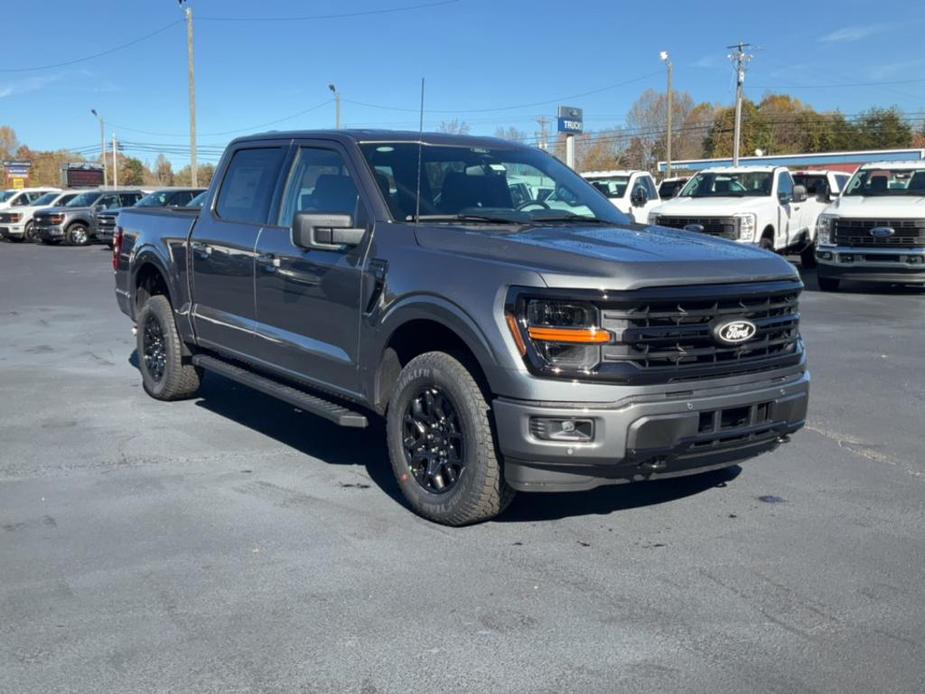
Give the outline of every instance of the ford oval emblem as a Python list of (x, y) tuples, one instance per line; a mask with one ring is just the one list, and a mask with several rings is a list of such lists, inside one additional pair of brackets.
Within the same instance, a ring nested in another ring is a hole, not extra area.
[(869, 232), (872, 237), (879, 238), (887, 238), (892, 236), (895, 234), (895, 230), (890, 227), (874, 227)]
[(739, 344), (747, 341), (754, 337), (757, 331), (757, 327), (752, 321), (741, 319), (727, 321), (721, 323), (714, 328), (714, 335), (718, 341), (727, 344)]
[(702, 224), (692, 223), (684, 226), (684, 230), (701, 233), (705, 232), (704, 231), (704, 227)]

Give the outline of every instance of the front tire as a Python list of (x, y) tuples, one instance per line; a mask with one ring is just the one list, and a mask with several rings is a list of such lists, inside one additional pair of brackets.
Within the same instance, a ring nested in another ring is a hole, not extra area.
[(144, 390), (155, 399), (169, 401), (190, 398), (199, 390), (202, 371), (191, 364), (184, 363), (181, 341), (177, 330), (171, 305), (164, 295), (156, 295), (147, 299), (138, 316), (137, 347), (139, 366), (142, 376)]
[(88, 244), (90, 240), (89, 230), (87, 226), (81, 223), (74, 223), (67, 229), (66, 234), (67, 244), (75, 246), (84, 246)]
[(815, 242), (802, 249), (800, 256), (801, 264), (802, 269), (812, 269), (816, 267), (817, 263), (815, 255)]
[(840, 280), (836, 278), (832, 278), (819, 276), (817, 278), (819, 289), (824, 292), (834, 292), (839, 290)]
[(401, 371), (389, 403), (386, 424), (389, 455), (395, 476), (408, 503), (421, 516), (443, 525), (459, 526), (487, 520), (499, 514), (509, 505), (515, 493), (505, 482), (492, 434), (489, 403), (470, 371), (456, 358), (444, 352), (428, 352), (411, 360)]
[(28, 222), (24, 229), (23, 240), (29, 243), (37, 243), (39, 240), (35, 233), (34, 225), (33, 222)]

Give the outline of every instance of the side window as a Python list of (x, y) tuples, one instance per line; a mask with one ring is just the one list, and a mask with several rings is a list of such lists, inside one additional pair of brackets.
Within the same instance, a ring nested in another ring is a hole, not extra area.
[(793, 193), (793, 182), (791, 177), (787, 172), (783, 172), (778, 175), (778, 196), (786, 195), (792, 197)]
[(23, 206), (27, 205), (29, 201), (27, 193), (22, 193), (13, 199), (10, 204), (11, 207)]
[(120, 206), (124, 207), (128, 207), (133, 205), (139, 200), (141, 196), (136, 193), (132, 193), (128, 194), (120, 194)]
[(653, 180), (652, 180), (651, 176), (646, 175), (642, 177), (647, 191), (649, 200), (653, 200), (657, 199), (658, 193)]
[(118, 195), (111, 194), (102, 196), (97, 202), (97, 209), (105, 209), (107, 210), (120, 206)]
[(227, 221), (257, 224), (266, 223), (279, 171), (284, 155), (284, 150), (278, 147), (242, 149), (235, 152), (230, 162), (222, 182), (217, 201), (216, 210), (219, 217)]
[(308, 212), (348, 214), (353, 216), (355, 224), (363, 225), (363, 209), (359, 199), (359, 192), (341, 155), (333, 150), (303, 147), (299, 151), (288, 181), (278, 221), (279, 226), (290, 226), (294, 217), (297, 212)]

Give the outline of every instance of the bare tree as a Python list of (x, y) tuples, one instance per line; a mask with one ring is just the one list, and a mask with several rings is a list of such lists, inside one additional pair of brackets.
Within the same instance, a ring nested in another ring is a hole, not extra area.
[(515, 142), (522, 143), (526, 142), (528, 136), (526, 132), (520, 130), (515, 127), (511, 126), (506, 128), (502, 127), (498, 127), (494, 135), (499, 138)]
[(443, 133), (464, 135), (469, 133), (471, 129), (469, 125), (464, 121), (455, 118), (451, 121), (441, 121), (438, 131)]

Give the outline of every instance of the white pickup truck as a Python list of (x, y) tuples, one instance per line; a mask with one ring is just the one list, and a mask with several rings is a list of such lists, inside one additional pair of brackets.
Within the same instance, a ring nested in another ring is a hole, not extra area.
[(853, 175), (838, 198), (823, 210), (817, 221), (817, 236), (818, 284), (823, 291), (837, 291), (842, 279), (924, 285), (925, 281), (925, 161), (872, 163), (864, 165)]
[(773, 251), (799, 253), (803, 267), (815, 266), (814, 248), (816, 219), (820, 207), (808, 201), (805, 188), (795, 184), (790, 172), (785, 167), (742, 167), (720, 167), (705, 169), (691, 178), (677, 196), (655, 208), (647, 219), (650, 224), (690, 230), (754, 245)]
[(649, 213), (661, 203), (654, 179), (648, 172), (637, 170), (613, 170), (609, 171), (591, 171), (580, 174), (606, 196), (617, 209), (631, 217), (635, 223), (647, 224)]
[(35, 212), (44, 208), (63, 205), (79, 194), (82, 190), (59, 190), (55, 189), (37, 197), (33, 197), (30, 202), (23, 202), (19, 205), (7, 208), (0, 208), (0, 236), (6, 240), (16, 242), (20, 241), (37, 242), (33, 220)]

